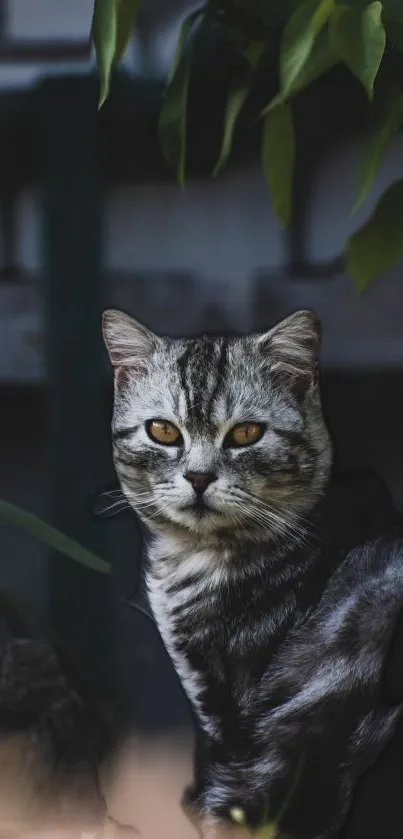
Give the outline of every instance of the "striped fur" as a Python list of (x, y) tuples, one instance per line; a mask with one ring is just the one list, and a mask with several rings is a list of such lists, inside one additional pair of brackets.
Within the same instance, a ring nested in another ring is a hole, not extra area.
[[(191, 340), (162, 339), (119, 312), (106, 312), (103, 320), (104, 336), (115, 371), (113, 448), (116, 470), (125, 496), (151, 532), (147, 581), (150, 602), (164, 642), (188, 696), (208, 736), (208, 770), (194, 790), (194, 800), (202, 814), (225, 819), (233, 808), (241, 808), (252, 826), (278, 811), (293, 781), (299, 752), (305, 760), (301, 784), (307, 801), (323, 775), (329, 784), (315, 823), (310, 810), (302, 813), (298, 795), (283, 819), (291, 833), (297, 818), (312, 820), (307, 837), (331, 836), (345, 812), (359, 767), (369, 762), (390, 734), (401, 708), (389, 711), (376, 703), (384, 657), (403, 596), (403, 544), (397, 537), (385, 554), (378, 543), (358, 551), (363, 538), (378, 534), (379, 520), (363, 525), (349, 493), (341, 493), (329, 479), (332, 456), (329, 436), (323, 419), (316, 373), (320, 331), (317, 320), (310, 312), (297, 313), (264, 335), (226, 338), (205, 336)], [(235, 450), (222, 445), (231, 426), (248, 421), (263, 423), (266, 429), (256, 444)], [(147, 436), (146, 422), (158, 418), (174, 424), (182, 432), (182, 446), (161, 446)], [(183, 476), (189, 471), (214, 473), (215, 478), (204, 495), (207, 507), (201, 511), (190, 483)], [(377, 633), (376, 643), (369, 641), (364, 622)]]

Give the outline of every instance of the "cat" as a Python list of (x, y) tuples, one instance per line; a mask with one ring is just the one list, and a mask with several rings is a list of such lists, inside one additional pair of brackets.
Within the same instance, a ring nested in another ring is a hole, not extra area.
[(362, 522), (350, 495), (332, 479), (332, 445), (321, 407), (318, 367), (321, 328), (315, 314), (301, 310), (263, 334), (240, 337), (208, 336), (187, 340), (160, 337), (122, 312), (107, 310), (103, 316), (103, 336), (114, 369), (113, 458), (123, 494), (150, 532), (146, 580), (151, 607), (164, 643), (208, 741), (205, 766), (188, 798), (202, 820), (242, 822), (252, 829), (273, 818), (288, 836), (333, 837), (346, 817), (358, 777), (375, 760), (398, 724), (403, 698), (391, 704), (382, 694), (383, 669), (403, 605), (403, 532), (397, 517)]

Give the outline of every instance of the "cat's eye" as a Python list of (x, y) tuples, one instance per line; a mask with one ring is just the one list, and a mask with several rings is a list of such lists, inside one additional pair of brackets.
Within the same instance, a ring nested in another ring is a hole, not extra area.
[(254, 444), (260, 440), (264, 433), (265, 427), (262, 423), (248, 422), (237, 424), (229, 431), (224, 440), (224, 447), (243, 447)]
[(150, 420), (146, 425), (146, 429), (148, 434), (151, 439), (163, 445), (179, 445), (182, 441), (182, 435), (176, 426), (170, 422), (162, 419)]

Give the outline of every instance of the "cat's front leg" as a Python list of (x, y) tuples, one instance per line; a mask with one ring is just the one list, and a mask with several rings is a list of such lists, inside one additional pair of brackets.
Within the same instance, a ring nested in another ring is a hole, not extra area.
[(295, 825), (287, 830), (275, 818), (271, 819), (265, 814), (261, 805), (241, 797), (245, 806), (228, 806), (224, 804), (217, 809), (206, 805), (206, 799), (210, 797), (211, 792), (206, 785), (205, 789), (193, 787), (186, 790), (182, 803), (184, 811), (189, 819), (202, 834), (215, 839), (256, 839), (334, 839), (337, 830), (327, 831), (307, 830), (303, 823), (295, 829)]

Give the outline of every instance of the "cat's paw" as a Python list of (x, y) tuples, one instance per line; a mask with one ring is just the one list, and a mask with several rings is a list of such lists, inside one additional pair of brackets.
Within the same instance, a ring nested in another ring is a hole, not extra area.
[(184, 791), (181, 802), (182, 809), (185, 814), (191, 823), (198, 827), (200, 826), (202, 819), (202, 810), (200, 802), (200, 789), (195, 785), (189, 785)]

